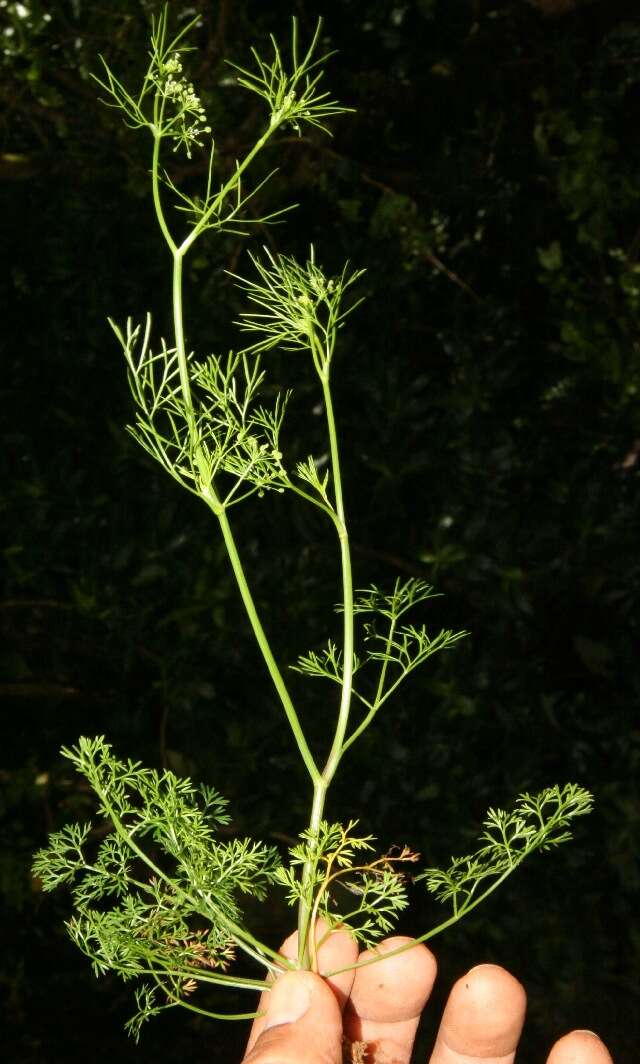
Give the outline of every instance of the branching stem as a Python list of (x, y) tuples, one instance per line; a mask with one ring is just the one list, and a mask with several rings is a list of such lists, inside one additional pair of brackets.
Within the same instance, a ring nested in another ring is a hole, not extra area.
[[(206, 476), (206, 463), (197, 434), (193, 401), (187, 359), (183, 319), (182, 272), (183, 257), (206, 226), (208, 220), (231, 190), (236, 186), (242, 172), (264, 145), (274, 130), (270, 130), (262, 136), (220, 192), (211, 207), (179, 247), (175, 245), (164, 220), (158, 184), (159, 149), (160, 137), (155, 136), (153, 166), (154, 203), (159, 223), (173, 253), (173, 309), (175, 344), (179, 369), (181, 390), (189, 425), (195, 461), (204, 480)], [(311, 754), (296, 711), (260, 620), (252, 597), (225, 509), (217, 495), (213, 484), (209, 482), (202, 492), (203, 497), (218, 519), (240, 593), (256, 639), (292, 730), (302, 758), (314, 784), (319, 780), (319, 771)]]

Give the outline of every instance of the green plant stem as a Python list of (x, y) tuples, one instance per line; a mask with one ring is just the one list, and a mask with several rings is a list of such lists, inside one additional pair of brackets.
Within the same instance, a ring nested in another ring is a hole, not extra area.
[(343, 751), (344, 738), (348, 724), (353, 684), (354, 632), (354, 616), (352, 571), (349, 540), (346, 522), (342, 489), (338, 441), (329, 380), (328, 364), (322, 379), (323, 392), (330, 445), (330, 450), (336, 510), (335, 521), (340, 544), (342, 577), (343, 607), (343, 669), (342, 690), (337, 724), (333, 742), (327, 761), (323, 770), (323, 776), (328, 786), (335, 774)]
[[(313, 858), (305, 862), (301, 876), (301, 895), (298, 907), (298, 966), (305, 968), (310, 966), (311, 958), (308, 941), (313, 901), (312, 892), (315, 881), (315, 862)], [(322, 776), (314, 785), (312, 806), (308, 829), (312, 837), (317, 838), (322, 819), (328, 784)]]
[(182, 278), (182, 264), (183, 250), (176, 245), (165, 218), (160, 191), (159, 172), (160, 150), (163, 135), (159, 132), (162, 122), (162, 112), (156, 96), (154, 104), (154, 142), (152, 162), (152, 185), (154, 206), (158, 223), (173, 256), (173, 276), (172, 291), (174, 330), (176, 350), (178, 361), (181, 390), (192, 437), (195, 429), (192, 396), (187, 363), (183, 321)]
[(164, 100), (161, 104), (156, 96), (154, 104), (152, 175), (153, 202), (158, 222), (165, 239), (172, 253), (174, 262), (173, 275), (173, 306), (176, 348), (178, 360), (182, 393), (188, 414), (193, 414), (193, 405), (187, 363), (183, 324), (182, 299), (182, 260), (196, 240), (207, 229), (210, 218), (218, 212), (228, 195), (237, 188), (243, 173), (266, 144), (281, 124), (277, 122), (262, 135), (235, 170), (233, 174), (223, 186), (209, 207), (203, 214), (180, 245), (177, 245), (172, 236), (165, 217), (161, 198), (159, 172)]
[(258, 1012), (242, 1013), (231, 1014), (225, 1013), (218, 1013), (204, 1009), (176, 996), (162, 981), (156, 972), (150, 972), (158, 988), (166, 995), (170, 1003), (164, 1007), (168, 1008), (178, 1006), (184, 1007), (193, 1012), (211, 1019), (224, 1020), (248, 1020), (256, 1018), (259, 1014)]
[[(176, 249), (173, 256), (173, 308), (175, 341), (179, 370), (181, 389), (193, 447), (197, 449), (196, 429), (193, 402), (188, 371), (183, 321), (182, 292), (182, 253)], [(201, 474), (205, 471), (201, 470)]]
[(275, 660), (259, 617), (250, 591), (228, 519), (223, 507), (217, 513), (212, 505), (217, 516), (236, 580), (250, 623), (268, 670), (281, 701), (302, 758), (315, 787), (320, 782), (320, 773), (306, 741), (298, 716), (281, 673)]
[(204, 973), (201, 968), (196, 967), (192, 968), (186, 967), (182, 969), (177, 968), (165, 969), (155, 968), (141, 969), (139, 975), (152, 975), (159, 972), (163, 972), (168, 976), (183, 979), (194, 978), (200, 983), (255, 992), (261, 992), (271, 984), (265, 979), (258, 979), (242, 976), (232, 976), (216, 973)]
[[(389, 660), (387, 656), (385, 657), (382, 664), (376, 693), (368, 713), (345, 741), (342, 750), (342, 754), (352, 745), (367, 728), (388, 696), (399, 682), (393, 685), (383, 697), (383, 692)], [(391, 619), (385, 650), (385, 655), (389, 653), (398, 617), (394, 615)]]
[[(320, 346), (315, 337), (316, 347), (313, 353), (316, 366), (322, 365), (319, 374), (322, 386), (329, 439), (336, 513), (332, 515), (339, 537), (341, 558), (343, 602), (343, 673), (340, 704), (333, 742), (320, 779), (315, 783), (311, 814), (308, 829), (312, 838), (318, 836), (328, 788), (338, 767), (344, 748), (344, 739), (348, 724), (353, 684), (354, 626), (353, 589), (351, 559), (342, 488), (338, 440), (329, 379), (329, 357), (319, 350)], [(313, 861), (307, 861), (302, 870), (302, 889), (298, 912), (299, 962), (301, 966), (308, 966), (311, 959), (308, 944), (309, 929), (312, 916), (312, 902), (309, 896), (314, 876)]]
[(154, 141), (152, 161), (152, 188), (154, 207), (159, 225), (165, 239), (172, 253), (176, 253), (177, 247), (174, 241), (165, 218), (160, 193), (159, 168), (160, 152), (162, 137), (158, 130), (158, 126), (161, 119), (161, 112), (156, 98), (154, 109), (154, 126), (153, 137)]
[(236, 166), (233, 174), (223, 186), (215, 198), (188, 235), (183, 241), (179, 249), (181, 253), (185, 254), (206, 228), (211, 217), (217, 214), (228, 195), (237, 188), (243, 173), (267, 143), (282, 123), (282, 120), (269, 127), (259, 138), (240, 164)]
[(287, 476), (283, 481), (287, 488), (306, 501), (317, 507), (329, 516), (333, 520), (335, 520), (335, 512), (332, 507), (320, 498), (312, 495), (301, 488)]

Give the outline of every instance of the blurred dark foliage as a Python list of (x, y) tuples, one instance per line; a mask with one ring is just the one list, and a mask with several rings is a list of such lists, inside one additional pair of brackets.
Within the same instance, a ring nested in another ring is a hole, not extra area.
[[(576, 780), (596, 793), (596, 810), (569, 847), (537, 859), (467, 923), (436, 943), (443, 986), (480, 959), (503, 963), (524, 981), (531, 1003), (521, 1061), (543, 1060), (543, 1048), (570, 1026), (595, 1028), (607, 1039), (617, 1062), (632, 1061), (638, 1040), (640, 929), (637, 923), (640, 731), (638, 725), (638, 484), (640, 465), (640, 21), (635, 3), (498, 0), (338, 0), (322, 6), (327, 46), (339, 49), (328, 74), (332, 93), (358, 110), (335, 123), (334, 138), (284, 136), (260, 166), (280, 166), (255, 211), (294, 199), (300, 206), (282, 227), (259, 230), (254, 242), (304, 257), (311, 240), (327, 270), (366, 265), (366, 301), (344, 336), (335, 382), (358, 586), (414, 574), (432, 581), (445, 596), (428, 605), (426, 621), (473, 631), (466, 643), (417, 676), (345, 762), (328, 811), (333, 818), (359, 816), (384, 844), (407, 842), (434, 864), (466, 849), (487, 806), (557, 781)], [(123, 76), (134, 77), (144, 60), (152, 0), (2, 2), (0, 183), (7, 262), (1, 278), (4, 313), (2, 499), (3, 514), (1, 835), (2, 949), (0, 984), (6, 1005), (4, 1059), (31, 1064), (60, 1060), (239, 1059), (243, 1032), (180, 1017), (152, 1024), (137, 1051), (121, 1031), (130, 990), (93, 977), (64, 935), (65, 898), (44, 898), (30, 875), (30, 855), (53, 826), (90, 815), (90, 798), (58, 757), (59, 746), (85, 734), (106, 733), (119, 752), (207, 779), (230, 799), (238, 831), (281, 842), (305, 824), (308, 785), (247, 627), (210, 514), (154, 468), (123, 431), (131, 412), (123, 366), (104, 319), (153, 312), (158, 331), (168, 331), (168, 272), (147, 186), (149, 144), (100, 104), (89, 76), (100, 51)], [(336, 632), (337, 565), (331, 531), (285, 498), (266, 498), (231, 515), (275, 647), (287, 662)], [(246, 151), (264, 119), (258, 103), (233, 86), (223, 60), (245, 61), (250, 44), (267, 48), (270, 31), (285, 39), (292, 12), (310, 32), (318, 11), (305, 0), (203, 3), (169, 5), (178, 22), (203, 11), (191, 68), (215, 130), (223, 168)], [(237, 342), (230, 323), (240, 303), (224, 269), (242, 267), (246, 244), (229, 236), (200, 244), (189, 263), (188, 324), (191, 345), (203, 353)], [(286, 438), (291, 457), (323, 447), (317, 395), (302, 360), (273, 356), (273, 379), (296, 389)], [(320, 748), (336, 709), (330, 690), (294, 677), (314, 744)], [(249, 917), (274, 943), (287, 931), (292, 916), (279, 905)], [(421, 931), (438, 915), (418, 892), (404, 931)], [(172, 177), (195, 189), (204, 163), (172, 160)]]

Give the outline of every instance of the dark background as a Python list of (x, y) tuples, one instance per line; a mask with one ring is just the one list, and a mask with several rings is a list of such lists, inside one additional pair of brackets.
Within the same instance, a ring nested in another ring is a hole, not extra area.
[[(359, 288), (368, 298), (344, 334), (334, 375), (357, 587), (416, 574), (445, 594), (424, 608), (429, 624), (471, 629), (470, 639), (414, 676), (345, 763), (329, 804), (331, 818), (357, 816), (384, 844), (408, 842), (432, 865), (469, 850), (487, 806), (506, 804), (520, 791), (574, 779), (595, 792), (595, 812), (577, 825), (575, 842), (532, 861), (482, 908), (435, 945), (444, 988), (468, 967), (485, 959), (509, 966), (526, 986), (531, 1006), (520, 1061), (540, 1061), (552, 1041), (571, 1026), (593, 1028), (606, 1038), (617, 1062), (632, 1061), (638, 1041), (640, 930), (637, 923), (640, 730), (637, 716), (640, 224), (640, 25), (636, 3), (503, 0), (336, 0), (332, 3), (170, 3), (176, 22), (202, 11), (190, 68), (212, 123), (224, 169), (249, 149), (265, 118), (258, 100), (230, 84), (225, 58), (246, 64), (250, 44), (266, 51), (270, 31), (285, 41), (292, 12), (307, 35), (323, 13), (327, 48), (339, 49), (326, 77), (331, 93), (358, 111), (333, 122), (334, 137), (281, 135), (257, 169), (281, 168), (255, 206), (256, 214), (294, 200), (300, 205), (284, 226), (258, 229), (252, 242), (304, 257), (311, 240), (329, 273), (348, 259), (368, 270)], [(106, 733), (120, 753), (208, 780), (230, 799), (237, 831), (279, 843), (304, 825), (310, 789), (250, 635), (211, 515), (152, 465), (123, 430), (132, 413), (121, 358), (104, 319), (153, 312), (158, 333), (168, 329), (169, 264), (153, 216), (148, 187), (149, 142), (100, 105), (89, 75), (101, 51), (125, 81), (143, 68), (152, 1), (44, 3), (3, 3), (0, 180), (7, 261), (3, 276), (3, 516), (1, 832), (2, 943), (0, 969), (7, 1061), (240, 1059), (243, 1031), (175, 1015), (150, 1023), (137, 1050), (122, 1032), (132, 989), (94, 976), (66, 938), (67, 897), (43, 897), (29, 871), (31, 855), (52, 828), (90, 815), (91, 799), (57, 753), (80, 734)], [(288, 498), (267, 498), (230, 515), (267, 627), (284, 664), (337, 632), (338, 569), (331, 530)], [(232, 324), (241, 302), (224, 269), (244, 268), (247, 242), (230, 236), (199, 243), (186, 268), (189, 344), (204, 354), (238, 343)], [(303, 358), (272, 356), (272, 379), (296, 389), (284, 437), (288, 458), (323, 448), (316, 387)], [(315, 749), (320, 750), (336, 706), (325, 687), (293, 678)], [(248, 915), (252, 926), (276, 945), (293, 917), (276, 903)], [(433, 903), (418, 890), (402, 931), (419, 932), (438, 919)], [(173, 178), (196, 190), (204, 162), (173, 159)]]

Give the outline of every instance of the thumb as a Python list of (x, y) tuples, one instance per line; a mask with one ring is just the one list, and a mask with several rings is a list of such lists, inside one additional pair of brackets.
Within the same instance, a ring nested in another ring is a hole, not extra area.
[(262, 1030), (252, 1049), (244, 1059), (243, 1064), (342, 1064), (342, 1021), (340, 1009), (333, 992), (319, 976), (307, 971), (285, 973), (273, 986), (268, 995), (267, 1010)]

